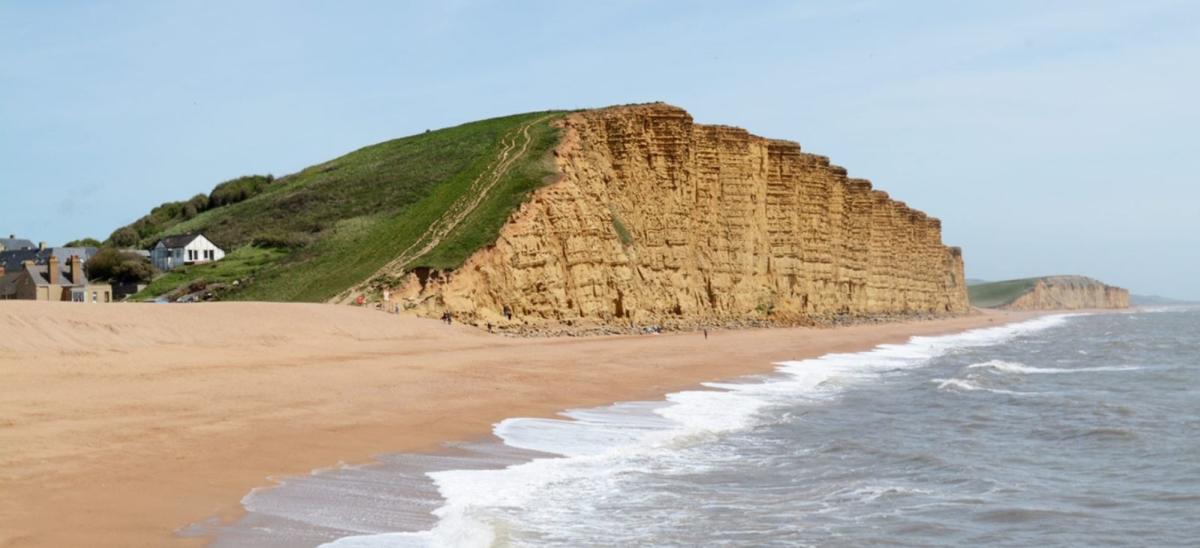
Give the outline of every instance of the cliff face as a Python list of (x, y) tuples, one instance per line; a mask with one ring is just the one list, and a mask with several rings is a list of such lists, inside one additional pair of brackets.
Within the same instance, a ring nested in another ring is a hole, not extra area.
[(939, 221), (888, 197), (865, 180), (848, 178), (845, 170), (791, 142), (761, 138), (735, 127), (696, 125), (683, 109), (657, 104), (578, 112), (563, 120), (563, 138), (555, 153), (560, 180), (536, 192), (502, 229), (495, 245), (477, 253), (454, 273), (413, 272), (394, 300), (424, 315), (437, 316), (447, 309), (467, 321), (509, 324), (500, 313), (508, 305), (516, 323), (586, 325), (688, 325), (750, 320), (801, 324), (832, 316), (917, 313), (963, 313), (968, 308), (960, 250), (942, 245)]
[(1067, 310), (1090, 309), (1121, 309), (1129, 307), (1129, 291), (1123, 288), (1111, 286), (1090, 278), (1079, 276), (1056, 276), (1038, 279), (1031, 289), (1010, 303), (999, 308), (1015, 310)]

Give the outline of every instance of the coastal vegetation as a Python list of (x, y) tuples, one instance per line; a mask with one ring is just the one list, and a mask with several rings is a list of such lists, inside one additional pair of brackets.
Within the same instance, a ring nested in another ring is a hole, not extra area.
[(70, 241), (64, 244), (64, 247), (100, 247), (104, 244), (95, 238), (88, 237)]
[(1131, 304), (1128, 289), (1112, 286), (1091, 278), (1075, 275), (1058, 275), (978, 284), (967, 287), (972, 306), (984, 308), (1004, 308), (1014, 310), (1066, 310), (1089, 309), (1115, 309), (1126, 308)]
[[(550, 152), (558, 141), (558, 130), (550, 123), (563, 113), (539, 112), (484, 120), (379, 143), (283, 177), (249, 176), (220, 183), (210, 194), (161, 205), (134, 223), (113, 232), (108, 244), (148, 248), (164, 236), (201, 232), (230, 254), (216, 264), (182, 267), (156, 280), (136, 297), (148, 300), (188, 284), (240, 282), (223, 289), (222, 299), (323, 302), (372, 276), (404, 250), (420, 243), (429, 250), (411, 257), (402, 267), (456, 268), (476, 250), (493, 242), (504, 222), (529, 193), (546, 182), (553, 171)], [(429, 240), (428, 229), (452, 213), (453, 221), (436, 240)], [(477, 196), (479, 180), (487, 175), (496, 180)], [(472, 207), (459, 211), (464, 198), (470, 198)]]
[(150, 280), (154, 273), (154, 269), (147, 259), (135, 253), (118, 250), (110, 247), (101, 249), (84, 264), (89, 277), (131, 284), (144, 283)]
[(214, 290), (219, 294), (234, 293), (243, 285), (251, 283), (261, 270), (272, 265), (287, 254), (283, 250), (250, 246), (244, 246), (227, 255), (220, 261), (180, 266), (155, 279), (142, 291), (134, 296), (134, 300), (143, 300), (155, 298), (173, 292), (184, 294), (203, 289)]
[(1012, 302), (1033, 288), (1039, 278), (1026, 278), (996, 282), (981, 283), (968, 286), (969, 299), (972, 306), (990, 308), (1004, 305)]

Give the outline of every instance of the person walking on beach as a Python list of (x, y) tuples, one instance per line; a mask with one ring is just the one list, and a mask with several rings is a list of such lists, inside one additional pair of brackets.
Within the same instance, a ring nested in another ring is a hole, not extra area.
[(506, 320), (511, 321), (512, 317), (512, 313), (510, 308), (508, 305), (504, 305), (502, 309), (502, 312), (506, 319)]
[(704, 328), (703, 331), (704, 339), (707, 340), (708, 338), (708, 332), (707, 328)]

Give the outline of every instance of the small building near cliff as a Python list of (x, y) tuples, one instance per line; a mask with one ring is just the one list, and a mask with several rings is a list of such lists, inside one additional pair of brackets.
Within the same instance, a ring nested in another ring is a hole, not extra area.
[(179, 266), (217, 261), (224, 257), (225, 252), (213, 243), (202, 234), (190, 234), (186, 235), (169, 236), (162, 239), (151, 249), (150, 256), (153, 265), (160, 270), (167, 271)]
[(12, 273), (0, 264), (0, 300), (68, 301), (73, 302), (102, 303), (112, 302), (112, 289), (108, 283), (89, 281), (84, 273), (83, 262), (79, 255), (74, 255), (61, 265), (56, 256), (50, 255), (45, 264), (40, 265), (31, 260), (24, 262), (16, 273)]

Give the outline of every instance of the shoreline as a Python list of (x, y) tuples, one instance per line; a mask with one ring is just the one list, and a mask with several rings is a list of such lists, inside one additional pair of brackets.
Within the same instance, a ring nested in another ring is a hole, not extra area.
[(384, 454), (439, 451), (445, 443), (489, 437), (496, 422), (510, 417), (552, 417), (566, 409), (657, 398), (707, 382), (775, 371), (775, 362), (862, 350), (920, 335), (938, 335), (1033, 318), (1047, 312), (993, 312), (933, 320), (820, 328), (785, 328), (711, 331), (707, 342), (700, 333), (574, 338), (513, 339), (440, 322), (326, 305), (227, 303), (185, 306), (133, 305), (106, 307), (6, 303), (0, 307), (0, 324), (15, 336), (0, 344), (0, 369), (13, 388), (0, 397), (0, 418), (0, 546), (99, 545), (203, 545), (207, 539), (175, 537), (177, 531), (214, 516), (229, 520), (241, 514), (241, 498), (253, 488), (272, 485), (271, 479), (305, 474), (342, 463), (367, 463)]

